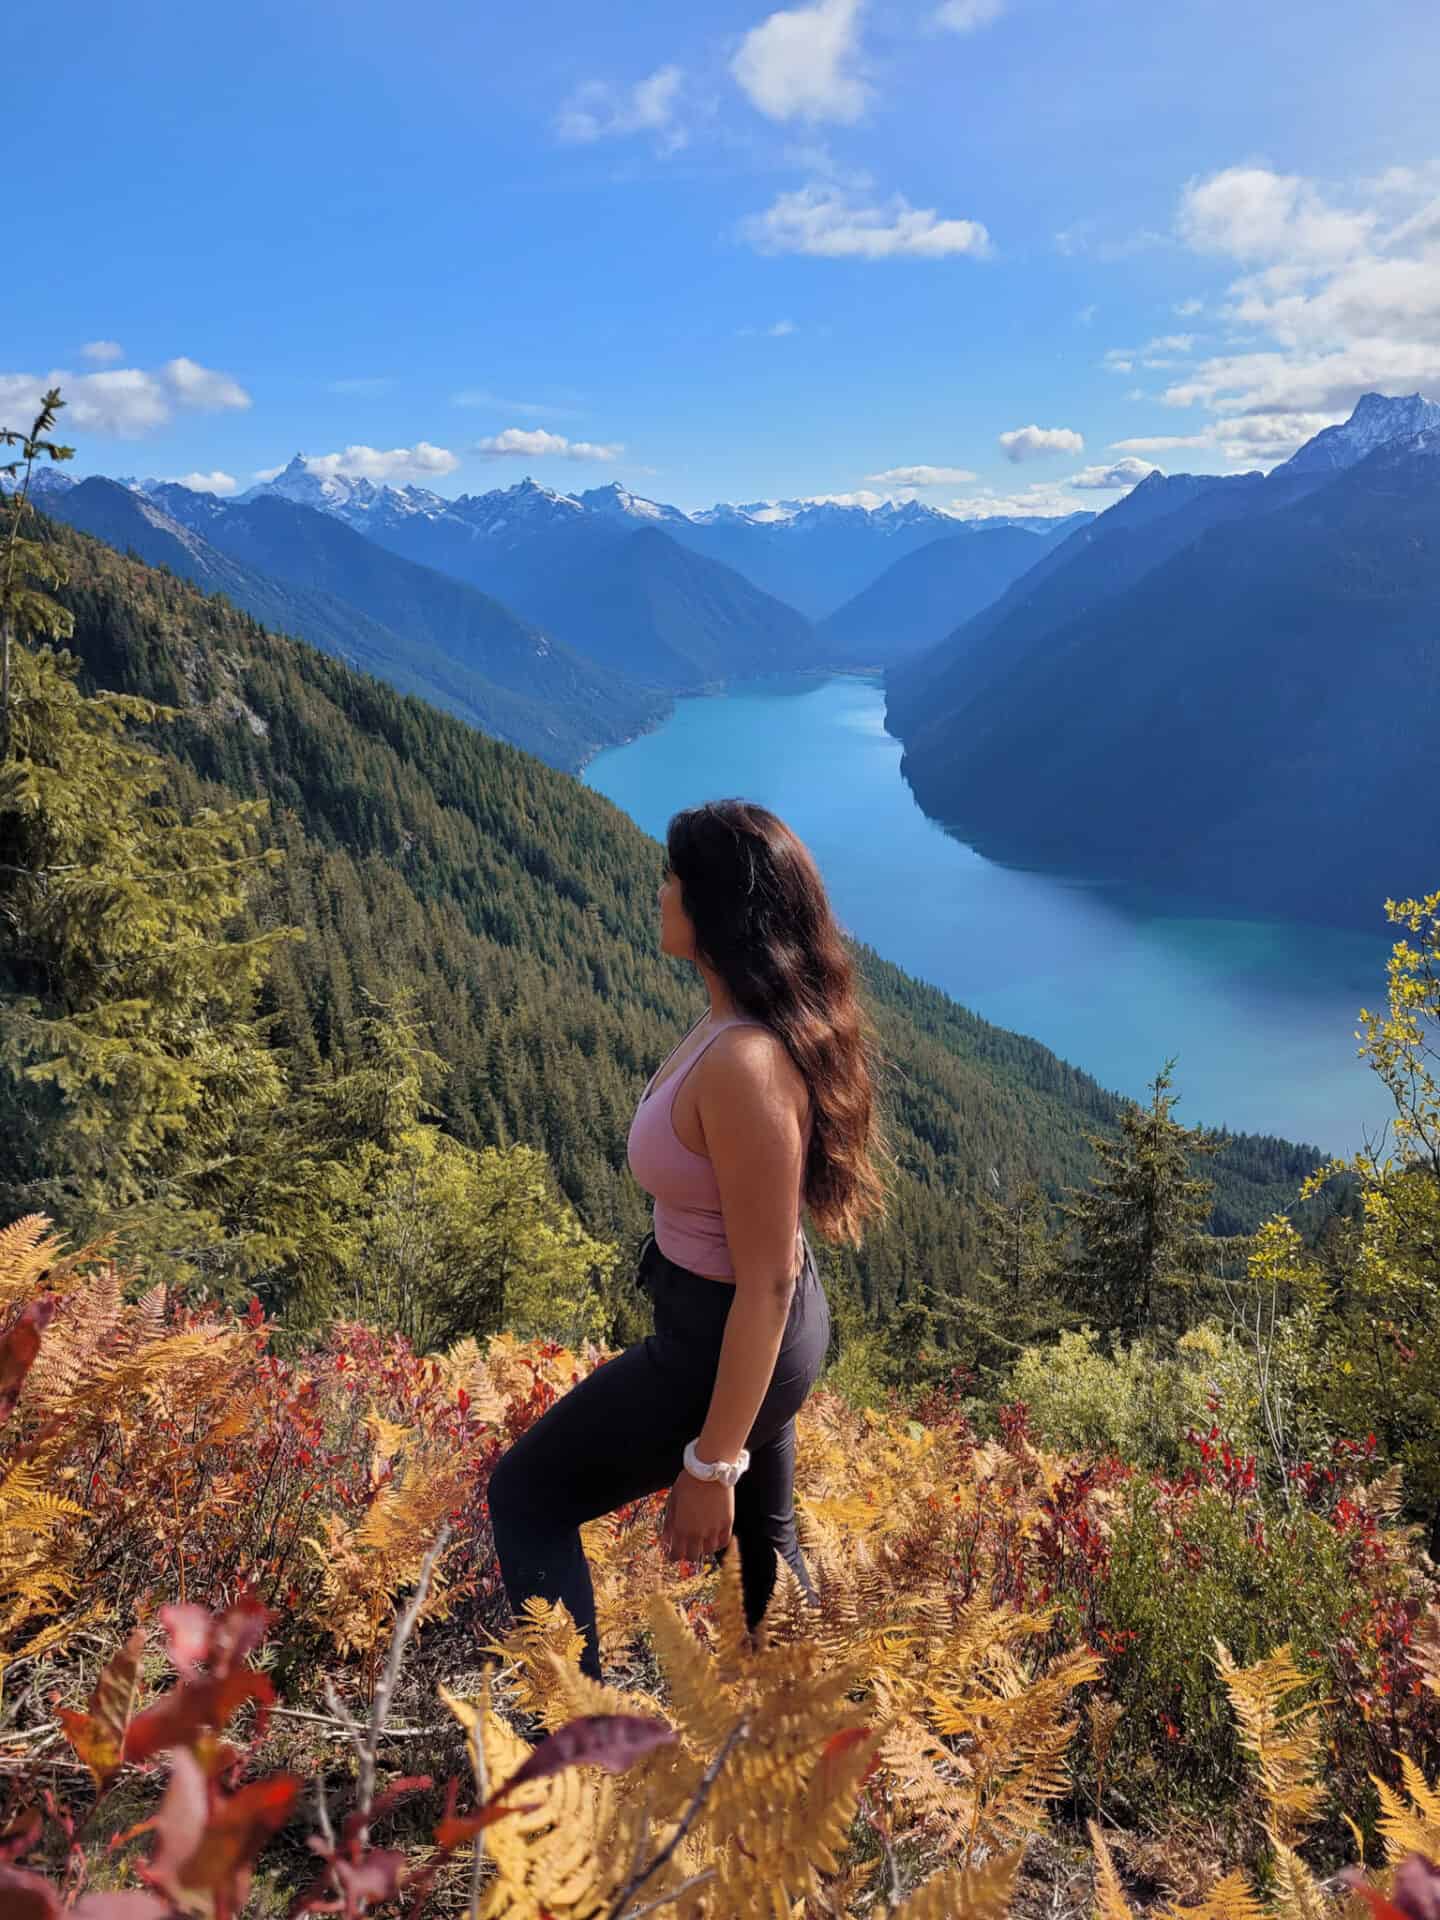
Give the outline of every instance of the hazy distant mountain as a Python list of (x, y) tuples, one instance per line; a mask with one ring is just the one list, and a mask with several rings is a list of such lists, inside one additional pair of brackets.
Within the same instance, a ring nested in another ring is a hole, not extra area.
[(610, 541), (644, 527), (659, 527), (691, 550), (733, 568), (761, 590), (816, 619), (833, 611), (908, 552), (963, 531), (1017, 526), (1061, 532), (1095, 517), (1081, 512), (1057, 522), (1031, 518), (967, 521), (915, 501), (868, 508), (831, 502), (788, 501), (722, 505), (691, 514), (611, 484), (575, 495), (558, 494), (527, 479), (509, 488), (448, 499), (413, 485), (399, 489), (313, 473), (299, 453), (280, 474), (241, 497), (244, 501), (272, 493), (326, 511), (406, 557), (449, 572), (526, 611), (535, 585), (546, 589), (555, 566), (574, 566)]
[(326, 515), (275, 497), (238, 507), (178, 486), (158, 486), (148, 495), (109, 480), (94, 478), (44, 495), (45, 510), (106, 542), (226, 597), (267, 625), (302, 638), (558, 765), (573, 770), (599, 747), (622, 740), (663, 717), (666, 701), (595, 667), (473, 590), (394, 558)]
[(656, 525), (632, 531), (574, 566), (557, 568), (547, 581), (537, 582), (532, 604), (547, 628), (596, 660), (645, 683), (679, 691), (747, 675), (804, 669), (821, 663), (814, 628), (800, 613), (756, 588), (738, 572), (679, 544), (669, 527)]
[(990, 528), (936, 540), (898, 560), (865, 589), (819, 625), (817, 631), (828, 659), (863, 665), (889, 665), (932, 646), (994, 600), (1046, 553), (1049, 543), (1042, 535), (1013, 528)]
[(969, 674), (935, 657), (911, 670), (896, 710), (906, 774), (925, 809), (994, 854), (1252, 910), (1383, 929), (1383, 900), (1432, 889), (1440, 834), (1440, 511), (1440, 424), (1393, 440), (1378, 438), (1377, 423), (1415, 418), (1403, 402), (1382, 416), (1372, 404), (1348, 445), (1369, 437), (1373, 449), (1352, 464), (1297, 460), (1248, 490), (1247, 510), (1215, 519), (1116, 594), (1075, 602), (1070, 617), (1018, 650), (1004, 625), (982, 636)]
[[(339, 557), (357, 602), (389, 609), (381, 584), (420, 560), (432, 578), (442, 572), (461, 597), (479, 587), (594, 662), (653, 686), (682, 691), (747, 673), (809, 667), (816, 662), (811, 624), (729, 568), (679, 545), (670, 537), (685, 516), (609, 487), (575, 498), (525, 483), (496, 494), (463, 497), (437, 512), (419, 490), (384, 490), (353, 482), (344, 496), (331, 488), (324, 513), (291, 503), (290, 491), (305, 495), (311, 475), (286, 469), (287, 475), (219, 514), (228, 549), (263, 555), (268, 571), (330, 579), (329, 563)], [(303, 549), (278, 554), (272, 541), (258, 550), (242, 544), (242, 531), (268, 512), (289, 526), (297, 513), (312, 520)], [(202, 504), (195, 511), (210, 525), (212, 509)]]

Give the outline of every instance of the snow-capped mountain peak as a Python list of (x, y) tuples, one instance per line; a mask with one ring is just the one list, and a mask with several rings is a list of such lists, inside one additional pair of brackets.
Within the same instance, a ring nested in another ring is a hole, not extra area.
[(616, 482), (572, 496), (585, 510), (608, 515), (618, 515), (649, 523), (686, 522), (691, 518), (677, 508), (633, 494)]
[(277, 495), (298, 504), (334, 512), (348, 505), (356, 489), (372, 486), (368, 481), (353, 480), (343, 476), (318, 474), (312, 471), (307, 456), (298, 451), (281, 471), (268, 480), (260, 482), (237, 497), (242, 504), (267, 495)]
[(1339, 470), (1354, 465), (1388, 442), (1408, 438), (1440, 425), (1440, 404), (1425, 399), (1418, 393), (1406, 396), (1387, 396), (1372, 392), (1361, 395), (1348, 421), (1326, 428), (1303, 445), (1279, 471), (1297, 473)]

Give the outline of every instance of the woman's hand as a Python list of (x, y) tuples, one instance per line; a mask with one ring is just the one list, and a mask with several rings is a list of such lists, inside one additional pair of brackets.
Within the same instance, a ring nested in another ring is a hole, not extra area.
[(709, 1554), (723, 1552), (730, 1539), (734, 1521), (734, 1490), (720, 1482), (704, 1482), (683, 1469), (668, 1495), (661, 1532), (662, 1549), (668, 1558), (699, 1561)]

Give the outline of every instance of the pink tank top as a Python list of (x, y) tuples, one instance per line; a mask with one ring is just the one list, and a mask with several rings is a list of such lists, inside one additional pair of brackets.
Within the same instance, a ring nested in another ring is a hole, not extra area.
[[(763, 1022), (739, 1018), (720, 1021), (686, 1063), (652, 1098), (653, 1075), (636, 1109), (628, 1136), (627, 1159), (634, 1178), (654, 1199), (654, 1237), (661, 1252), (678, 1265), (711, 1278), (733, 1280), (734, 1272), (722, 1214), (719, 1190), (710, 1159), (687, 1148), (673, 1129), (673, 1106), (676, 1090), (717, 1035), (727, 1027), (745, 1024), (761, 1026)], [(812, 1118), (807, 1115), (804, 1138), (807, 1150)], [(803, 1241), (797, 1232), (797, 1254)]]

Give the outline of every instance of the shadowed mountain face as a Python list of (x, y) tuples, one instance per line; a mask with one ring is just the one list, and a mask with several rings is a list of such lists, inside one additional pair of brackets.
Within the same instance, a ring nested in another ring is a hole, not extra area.
[(539, 629), (589, 664), (597, 680), (608, 674), (668, 690), (689, 690), (742, 674), (811, 667), (816, 661), (811, 623), (731, 570), (683, 548), (670, 537), (670, 524), (615, 509), (602, 513), (537, 488), (513, 490), (508, 511), (466, 527), (452, 515), (419, 513), (397, 518), (392, 501), (367, 507), (380, 518), (348, 520), (263, 489), (244, 502), (227, 504), (174, 487), (153, 493), (228, 552), (276, 577), (326, 586), (392, 626), (482, 661), (489, 633), (478, 612), (497, 607), (516, 626)]
[(1051, 545), (1042, 535), (1018, 529), (996, 527), (934, 541), (897, 561), (874, 582), (819, 625), (818, 632), (833, 660), (858, 665), (891, 665), (935, 645), (960, 624), (996, 600), (1019, 577), (1040, 561)]
[(46, 495), (44, 505), (56, 517), (228, 599), (258, 620), (304, 639), (564, 768), (575, 768), (600, 747), (627, 738), (664, 715), (665, 701), (582, 658), (485, 596), (453, 580), (390, 555), (330, 516), (277, 498), (235, 507), (177, 486), (145, 495), (108, 480), (92, 479)]
[[(994, 608), (898, 675), (887, 723), (906, 743), (904, 770), (924, 808), (991, 852), (1108, 879), (1321, 922), (1375, 926), (1378, 901), (1431, 889), (1440, 839), (1440, 527), (1440, 427), (1379, 445), (1356, 465), (1293, 463), (1262, 482), (1226, 482), (1143, 531), (1152, 543), (1138, 549), (1097, 522), (1088, 544), (1026, 597), (1023, 579), (1000, 618)], [(1109, 543), (1121, 589), (1102, 593), (1087, 568)]]

